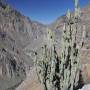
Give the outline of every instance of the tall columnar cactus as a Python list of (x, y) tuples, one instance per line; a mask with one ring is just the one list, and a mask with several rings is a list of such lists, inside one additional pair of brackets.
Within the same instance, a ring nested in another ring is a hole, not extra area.
[(64, 28), (62, 42), (62, 52), (61, 56), (60, 71), (60, 90), (73, 90), (77, 88), (79, 84), (80, 83), (78, 83), (80, 79), (79, 77), (80, 73), (80, 69), (79, 65), (80, 67), (79, 63), (80, 65), (79, 58), (80, 52), (79, 52), (81, 47), (83, 46), (78, 46), (77, 41), (77, 36), (78, 24), (80, 15), (78, 5), (77, 0), (76, 0), (75, 5), (75, 13), (73, 17), (68, 9), (65, 25), (64, 23)]
[[(59, 82), (57, 85), (58, 80), (57, 82), (58, 75), (57, 77), (57, 73), (59, 73), (58, 70), (60, 68), (58, 68), (59, 64), (58, 66), (59, 62), (58, 64), (59, 61), (55, 50), (55, 46), (54, 35), (49, 29), (48, 31), (48, 43), (50, 44), (48, 44), (43, 47), (42, 48), (40, 55), (36, 55), (36, 60), (35, 61), (37, 74), (40, 82), (43, 84), (44, 88), (44, 90), (56, 90), (58, 87)], [(56, 69), (57, 67), (58, 69)]]
[(78, 24), (80, 16), (80, 10), (79, 12), (80, 8), (78, 6), (78, 0), (75, 0), (75, 11), (74, 15), (71, 14), (69, 10), (68, 11), (66, 16), (66, 20), (64, 24), (63, 31), (62, 39), (61, 44), (62, 42), (62, 49), (61, 56), (59, 59), (58, 56), (55, 50), (55, 44), (54, 35), (49, 29), (48, 32), (48, 41), (47, 45), (45, 45), (42, 49), (40, 54), (36, 55), (35, 63), (36, 65), (36, 69), (39, 81), (43, 84), (44, 88), (44, 90), (76, 90), (79, 84), (80, 77), (79, 79), (80, 71), (80, 63), (79, 61), (80, 49), (83, 45), (83, 40), (85, 32), (84, 30), (83, 34), (83, 38), (82, 38), (80, 46), (77, 43), (77, 36), (78, 26), (79, 28)]

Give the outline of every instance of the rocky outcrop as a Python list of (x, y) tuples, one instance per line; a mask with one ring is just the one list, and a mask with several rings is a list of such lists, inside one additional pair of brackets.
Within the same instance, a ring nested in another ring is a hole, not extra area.
[(1, 49), (0, 50), (0, 89), (3, 90), (9, 90), (7, 89), (13, 87), (17, 85), (18, 87), (19, 83), (21, 83), (23, 81), (26, 75), (24, 64), (23, 62), (19, 60), (20, 58), (16, 55), (14, 55), (11, 51), (7, 51), (7, 50), (3, 48)]

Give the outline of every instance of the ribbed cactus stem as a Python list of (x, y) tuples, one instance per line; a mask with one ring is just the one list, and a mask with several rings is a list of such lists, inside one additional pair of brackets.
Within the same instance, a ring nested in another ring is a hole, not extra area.
[(37, 62), (35, 62), (37, 65), (36, 64), (37, 68), (36, 66), (37, 70), (37, 71), (39, 78), (40, 81), (44, 87), (44, 90), (58, 90), (57, 87), (58, 89), (58, 85), (55, 84), (57, 83), (56, 76), (59, 77), (55, 74), (58, 74), (57, 70), (56, 72), (57, 64), (56, 66), (57, 62), (57, 58), (58, 60), (57, 54), (55, 49), (55, 45), (54, 34), (51, 30), (48, 29), (47, 42), (48, 42), (47, 45), (46, 44), (43, 48), (42, 46), (42, 52), (40, 53), (40, 57), (38, 54), (37, 60), (34, 60)]
[(80, 12), (79, 14), (78, 2), (77, 4), (78, 1), (76, 0), (75, 3), (75, 14), (73, 17), (71, 14), (69, 10), (68, 9), (65, 25), (64, 23), (62, 42), (62, 52), (61, 56), (60, 71), (60, 77), (61, 75), (60, 80), (60, 90), (73, 90), (79, 85), (78, 80), (79, 82), (79, 75), (80, 69), (79, 65), (80, 67), (79, 62), (79, 57), (80, 51), (79, 53), (80, 47), (78, 49), (77, 39), (77, 37), (78, 25)]

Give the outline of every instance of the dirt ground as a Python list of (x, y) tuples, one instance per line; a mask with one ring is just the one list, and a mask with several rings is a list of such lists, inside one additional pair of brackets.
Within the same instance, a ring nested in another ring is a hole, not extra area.
[(22, 83), (16, 90), (43, 90), (43, 89), (37, 78), (37, 76), (35, 70), (36, 69), (33, 69), (27, 72), (28, 73), (27, 77)]

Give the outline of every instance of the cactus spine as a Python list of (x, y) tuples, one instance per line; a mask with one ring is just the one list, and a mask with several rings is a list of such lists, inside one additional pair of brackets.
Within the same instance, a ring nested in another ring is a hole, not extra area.
[[(66, 20), (64, 24), (63, 30), (62, 41), (61, 40), (62, 44), (62, 48), (61, 57), (59, 58), (55, 50), (55, 42), (53, 33), (49, 30), (48, 31), (48, 40), (49, 46), (48, 44), (43, 47), (42, 46), (42, 51), (40, 55), (41, 56), (37, 55), (38, 57), (36, 59), (36, 63), (35, 61), (37, 68), (37, 73), (40, 81), (43, 85), (44, 86), (44, 90), (77, 90), (77, 88), (79, 84), (80, 83), (78, 83), (80, 79), (79, 77), (80, 71), (80, 66), (79, 68), (80, 64), (79, 60), (80, 48), (82, 47), (82, 43), (81, 46), (78, 46), (77, 41), (77, 35), (78, 25), (80, 14), (80, 10), (79, 12), (80, 8), (78, 6), (78, 0), (75, 0), (75, 11), (74, 15), (71, 14), (69, 10), (68, 11), (66, 16)], [(84, 38), (84, 33), (83, 36)], [(83, 39), (82, 40), (83, 42)]]

